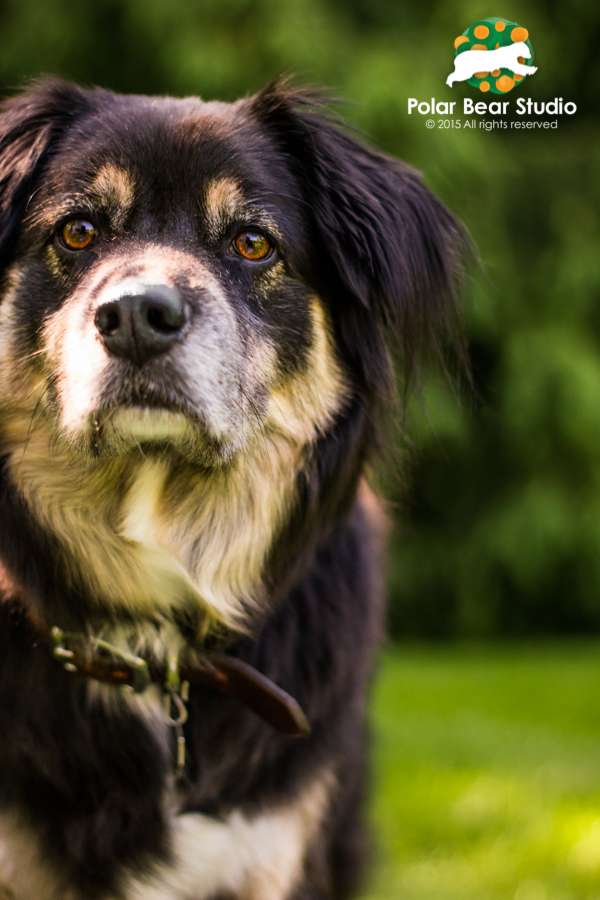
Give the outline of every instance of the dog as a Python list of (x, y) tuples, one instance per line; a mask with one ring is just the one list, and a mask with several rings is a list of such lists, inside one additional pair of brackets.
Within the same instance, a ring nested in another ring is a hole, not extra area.
[(405, 387), (413, 380), (420, 355), (450, 342), (458, 316), (455, 281), (465, 241), (461, 227), (412, 169), (371, 148), (341, 124), (319, 93), (276, 80), (255, 96), (230, 104), (160, 97), (126, 96), (48, 78), (6, 100), (0, 110), (0, 722), (0, 883), (7, 897), (23, 900), (340, 900), (354, 893), (364, 858), (362, 811), (365, 788), (365, 702), (373, 656), (383, 631), (380, 506), (365, 481), (394, 392), (392, 348), (400, 355)]
[(472, 50), (464, 51), (456, 56), (454, 62), (454, 72), (449, 75), (446, 82), (450, 88), (455, 81), (464, 81), (485, 70), (485, 75), (490, 72), (506, 68), (517, 74), (524, 76), (533, 74), (537, 71), (537, 67), (522, 64), (524, 60), (531, 58), (531, 52), (525, 42), (521, 41), (514, 44), (487, 51), (485, 57), (480, 56), (482, 50)]

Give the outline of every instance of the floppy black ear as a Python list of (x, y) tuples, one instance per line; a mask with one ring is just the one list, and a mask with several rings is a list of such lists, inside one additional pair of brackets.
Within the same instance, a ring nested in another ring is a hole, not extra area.
[[(406, 165), (372, 149), (350, 134), (343, 124), (332, 117), (318, 94), (289, 88), (275, 80), (251, 101), (254, 114), (268, 127), (299, 175), (320, 241), (324, 246), (333, 271), (334, 288), (328, 299), (338, 306), (346, 339), (355, 344), (367, 381), (380, 389), (387, 356), (385, 348), (373, 346), (369, 352), (365, 341), (377, 342), (384, 334), (399, 342), (406, 383), (410, 381), (416, 361), (423, 351), (432, 350), (443, 358), (449, 337), (454, 345), (460, 332), (460, 317), (454, 285), (469, 244), (461, 227), (439, 200), (426, 188), (420, 175)], [(379, 335), (373, 329), (374, 318), (380, 325)]]
[(44, 79), (18, 95), (3, 102), (0, 106), (0, 272), (4, 269), (10, 257), (17, 229), (40, 172), (54, 143), (70, 121), (80, 112), (86, 102), (84, 93), (75, 86), (57, 79)]

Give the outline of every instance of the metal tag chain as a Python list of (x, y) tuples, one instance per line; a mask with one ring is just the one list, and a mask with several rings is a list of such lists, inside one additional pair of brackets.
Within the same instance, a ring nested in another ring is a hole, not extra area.
[(174, 772), (176, 778), (181, 778), (185, 767), (186, 753), (186, 744), (183, 727), (188, 717), (188, 713), (186, 705), (189, 699), (189, 681), (180, 682), (178, 657), (174, 656), (167, 659), (166, 664), (166, 674), (164, 704), (165, 717), (168, 724), (174, 729), (176, 741), (176, 748)]

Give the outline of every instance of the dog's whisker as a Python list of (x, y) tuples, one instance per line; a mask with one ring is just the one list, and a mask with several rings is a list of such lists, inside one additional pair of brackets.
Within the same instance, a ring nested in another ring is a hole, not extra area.
[[(49, 386), (46, 384), (43, 392), (38, 396), (33, 410), (30, 416), (26, 434), (21, 449), (20, 456), (16, 458), (16, 453), (13, 458), (15, 474), (18, 474), (19, 470), (23, 464), (27, 454), (34, 433), (36, 416), (42, 418), (43, 412), (42, 405), (45, 394), (49, 392)], [(36, 390), (41, 386), (38, 383)], [(32, 391), (27, 397), (31, 396)]]

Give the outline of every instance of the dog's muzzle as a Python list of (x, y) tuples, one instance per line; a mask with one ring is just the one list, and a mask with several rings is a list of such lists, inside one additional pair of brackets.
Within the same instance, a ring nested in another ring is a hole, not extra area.
[(140, 367), (153, 358), (165, 353), (184, 339), (192, 319), (191, 309), (176, 289), (165, 284), (148, 284), (131, 279), (123, 282), (114, 288), (109, 298), (104, 300), (95, 312), (94, 322), (103, 344), (110, 355), (122, 358)]

